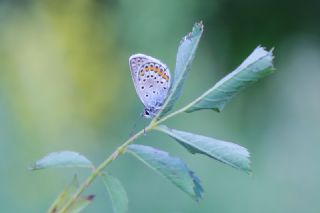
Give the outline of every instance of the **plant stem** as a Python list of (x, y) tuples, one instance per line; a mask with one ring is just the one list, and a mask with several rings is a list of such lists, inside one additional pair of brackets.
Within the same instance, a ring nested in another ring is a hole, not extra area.
[(128, 145), (129, 145), (136, 139), (146, 131), (149, 131), (154, 127), (149, 125), (145, 129), (141, 130), (132, 136), (120, 146), (105, 160), (96, 168), (84, 182), (78, 189), (74, 195), (59, 212), (60, 213), (66, 213), (72, 206), (79, 197), (84, 190), (90, 186), (90, 185), (101, 172), (111, 163), (118, 157), (125, 152), (126, 149)]
[(127, 140), (120, 146), (106, 159), (96, 168), (78, 189), (71, 199), (69, 200), (59, 212), (60, 213), (67, 213), (67, 212), (72, 206), (80, 196), (83, 191), (87, 188), (88, 188), (98, 175), (100, 175), (103, 170), (111, 163), (122, 154), (126, 151), (127, 146), (131, 144), (133, 141), (146, 132), (147, 132), (155, 128), (156, 126), (170, 118), (179, 114), (185, 111), (203, 97), (206, 93), (203, 94), (203, 95), (191, 102), (185, 106), (169, 114), (158, 120), (156, 120), (157, 117), (151, 121), (149, 125), (144, 129), (141, 130), (132, 136)]
[(204, 97), (206, 96), (209, 91), (207, 91), (200, 96), (188, 104), (181, 108), (165, 116), (157, 121), (156, 119), (153, 119), (151, 123), (149, 124), (152, 125), (154, 127), (165, 121), (170, 118), (179, 114), (186, 111), (189, 108), (200, 100)]

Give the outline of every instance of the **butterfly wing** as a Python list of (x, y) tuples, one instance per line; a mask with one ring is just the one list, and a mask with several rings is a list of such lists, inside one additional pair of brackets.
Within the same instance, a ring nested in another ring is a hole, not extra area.
[(136, 91), (140, 99), (144, 105), (146, 109), (159, 109), (163, 104), (168, 94), (171, 84), (171, 79), (170, 72), (167, 66), (160, 61), (152, 57), (142, 54), (134, 54), (129, 59), (129, 64), (131, 72), (132, 77)]

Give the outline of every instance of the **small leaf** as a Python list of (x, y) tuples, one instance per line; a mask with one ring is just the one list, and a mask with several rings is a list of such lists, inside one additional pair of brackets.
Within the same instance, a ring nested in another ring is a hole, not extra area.
[(250, 84), (272, 73), (273, 71), (272, 67), (273, 65), (273, 58), (272, 50), (268, 52), (262, 47), (258, 46), (244, 62), (235, 70), (216, 83), (212, 88), (207, 91), (194, 101), (190, 107), (186, 109), (186, 112), (191, 112), (203, 109), (212, 109), (219, 112), (222, 111), (226, 103), (234, 97), (241, 90), (246, 87)]
[[(55, 213), (59, 212), (64, 205), (71, 199), (73, 194), (77, 189), (79, 187), (79, 183), (76, 175), (75, 175), (71, 183), (65, 188), (63, 192), (60, 193), (47, 212), (50, 213)], [(86, 207), (91, 203), (94, 197), (94, 195), (88, 195), (90, 196), (82, 197), (78, 198), (70, 208), (68, 212), (71, 213), (78, 213)]]
[(165, 133), (173, 138), (177, 141), (189, 151), (193, 154), (198, 153), (204, 154), (210, 157), (227, 164), (235, 168), (237, 168), (246, 172), (250, 172), (250, 166), (249, 153), (246, 148), (240, 146), (236, 144), (212, 138), (194, 134), (187, 132), (179, 131), (174, 129), (170, 129), (163, 125), (159, 125), (156, 129)]
[(33, 170), (55, 167), (88, 167), (92, 168), (94, 166), (93, 165), (87, 158), (83, 156), (78, 153), (70, 151), (61, 151), (59, 152), (53, 152), (49, 154), (41, 159), (35, 162), (33, 166), (30, 168)]
[(106, 187), (112, 202), (113, 210), (114, 213), (124, 213), (128, 211), (128, 201), (127, 194), (124, 188), (118, 179), (108, 174), (102, 174), (101, 176), (103, 180), (103, 182)]
[(182, 39), (179, 46), (176, 59), (176, 64), (174, 76), (168, 97), (165, 102), (162, 109), (156, 118), (157, 119), (164, 115), (166, 113), (171, 110), (175, 102), (179, 97), (181, 93), (182, 87), (185, 79), (191, 68), (191, 65), (194, 58), (197, 47), (203, 32), (203, 26), (202, 22), (200, 22), (195, 24), (191, 32)]
[(203, 190), (201, 186), (199, 178), (191, 171), (189, 170), (187, 166), (183, 161), (178, 158), (170, 156), (167, 152), (153, 148), (153, 147), (141, 145), (129, 145), (127, 151), (136, 157), (148, 166), (159, 173), (165, 177), (182, 190), (188, 194), (197, 201), (201, 198), (201, 194)]

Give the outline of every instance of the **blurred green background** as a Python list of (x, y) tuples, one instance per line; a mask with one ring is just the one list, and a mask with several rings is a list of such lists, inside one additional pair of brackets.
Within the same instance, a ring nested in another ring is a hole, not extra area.
[[(143, 108), (135, 93), (128, 66), (128, 57), (135, 53), (144, 53), (158, 58), (174, 69), (176, 52), (180, 39), (190, 30), (196, 21), (203, 20), (205, 29), (192, 70), (184, 88), (183, 95), (176, 107), (181, 106), (196, 97), (237, 66), (260, 44), (269, 48), (274, 47), (276, 73), (251, 86), (229, 103), (223, 112), (203, 111), (179, 116), (169, 121), (168, 125), (176, 128), (235, 142), (248, 148), (251, 153), (253, 176), (248, 175), (200, 155), (192, 156), (166, 136), (159, 133), (150, 133), (137, 141), (163, 149), (183, 159), (200, 176), (205, 192), (203, 200), (198, 204), (170, 183), (130, 156), (123, 156), (109, 167), (108, 171), (119, 178), (127, 190), (129, 198), (129, 212), (178, 213), (208, 212), (281, 213), (320, 212), (320, 153), (320, 26), (320, 2), (316, 0), (302, 1), (258, 1), (248, 0), (236, 1), (148, 0), (93, 1), (85, 0), (8, 1), (1, 0), (0, 5), (0, 88), (0, 212), (44, 212), (62, 189), (70, 182), (74, 173), (78, 173), (81, 180), (90, 173), (84, 169), (54, 169), (32, 172), (27, 169), (30, 164), (47, 153), (60, 150), (74, 150), (82, 153), (97, 164), (101, 161), (126, 139)], [(84, 212), (111, 212), (111, 204), (102, 184), (98, 179), (87, 193), (97, 194), (94, 203)], [(145, 122), (139, 122), (138, 127), (143, 127)]]

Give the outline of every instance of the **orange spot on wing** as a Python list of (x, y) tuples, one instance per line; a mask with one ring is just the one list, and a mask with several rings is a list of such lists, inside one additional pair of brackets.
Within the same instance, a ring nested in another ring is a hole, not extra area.
[(162, 72), (161, 77), (167, 81), (169, 80), (169, 78), (164, 72), (163, 74)]

